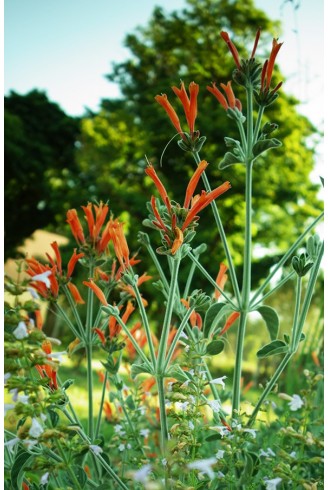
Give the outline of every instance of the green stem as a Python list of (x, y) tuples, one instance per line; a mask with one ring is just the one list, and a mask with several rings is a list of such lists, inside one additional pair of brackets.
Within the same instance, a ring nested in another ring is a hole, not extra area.
[(310, 232), (323, 217), (324, 213), (322, 212), (307, 228), (294, 243), (289, 249), (275, 266), (269, 275), (264, 282), (260, 287), (252, 299), (252, 304), (258, 296), (259, 296), (269, 283), (273, 277), (276, 273), (281, 267), (290, 257), (298, 247), (303, 240), (306, 235)]
[(66, 284), (63, 289), (72, 311), (77, 325), (78, 325), (80, 331), (80, 335), (83, 339), (84, 334), (84, 330), (82, 322), (75, 303), (70, 291)]
[(103, 406), (105, 397), (107, 380), (108, 378), (108, 373), (106, 370), (105, 375), (105, 377), (103, 383), (102, 393), (101, 398), (99, 411), (96, 425), (95, 434), (95, 439), (97, 439), (99, 433), (102, 417)]
[(57, 316), (62, 317), (71, 330), (75, 336), (76, 337), (80, 339), (82, 338), (84, 341), (84, 333), (82, 333), (82, 336), (75, 328), (75, 327), (67, 315), (64, 309), (60, 306), (58, 302), (57, 301), (56, 306), (57, 310), (61, 313), (58, 315), (58, 313), (54, 312)]
[(240, 405), (240, 385), (242, 370), (242, 361), (244, 345), (244, 340), (247, 320), (247, 316), (249, 311), (249, 302), (251, 286), (251, 267), (252, 245), (251, 227), (252, 221), (252, 160), (246, 166), (246, 180), (245, 193), (246, 211), (245, 234), (244, 257), (243, 282), (242, 291), (242, 308), (239, 320), (237, 336), (236, 352), (236, 356), (233, 379), (232, 412), (232, 417), (239, 413)]
[(292, 357), (294, 353), (292, 352), (288, 352), (283, 359), (263, 392), (255, 407), (247, 424), (248, 427), (253, 425), (255, 421), (258, 412), (262, 404), (265, 400), (273, 388), (281, 374), (289, 362)]
[[(88, 291), (87, 304), (86, 329), (86, 346), (87, 368), (87, 377), (88, 399), (88, 434), (92, 442), (94, 438), (93, 404), (93, 381), (92, 358), (92, 332), (93, 310), (93, 306), (94, 296), (93, 292), (89, 287)], [(89, 277), (92, 278), (93, 276), (93, 265), (91, 262), (89, 270)]]
[(245, 133), (243, 125), (241, 121), (239, 120), (237, 120), (237, 124), (239, 131), (241, 139), (242, 146), (242, 150), (243, 150), (245, 154), (247, 150), (247, 142)]
[[(183, 298), (187, 299), (192, 281), (196, 267), (196, 265), (194, 261), (191, 265), (188, 275), (187, 282), (186, 280), (185, 288), (183, 294)], [(199, 257), (200, 256), (196, 256), (197, 261)]]
[[(222, 243), (228, 263), (231, 280), (234, 293), (237, 299), (238, 304), (240, 304), (241, 300), (238, 283), (232, 259), (229, 248), (224, 229), (216, 204), (213, 200), (211, 203), (212, 210), (217, 227), (222, 241)], [(211, 191), (211, 187), (205, 172), (202, 173), (202, 178), (206, 191), (209, 192)], [(198, 153), (193, 153), (194, 158), (197, 164), (199, 164), (201, 160)]]
[(269, 291), (264, 295), (261, 298), (261, 299), (254, 304), (253, 303), (253, 299), (251, 300), (250, 305), (252, 309), (256, 309), (257, 305), (258, 306), (266, 299), (281, 287), (292, 278), (295, 273), (295, 271), (291, 271), (287, 276), (282, 279)]
[(206, 269), (202, 266), (195, 256), (191, 253), (193, 252), (188, 252), (187, 256), (188, 256), (202, 273), (213, 286), (213, 287), (219, 291), (220, 291), (221, 295), (230, 303), (234, 310), (237, 310), (238, 308), (234, 303), (227, 295), (223, 290), (215, 281), (209, 274)]
[(260, 129), (260, 127), (261, 123), (265, 108), (265, 106), (261, 106), (259, 107), (258, 116), (256, 122), (255, 128), (254, 131), (254, 135), (253, 137), (254, 145), (257, 141), (258, 136)]
[(166, 442), (168, 438), (168, 425), (166, 413), (164, 383), (164, 373), (165, 357), (173, 310), (175, 299), (176, 289), (176, 285), (178, 281), (178, 275), (181, 258), (177, 255), (172, 261), (172, 269), (171, 278), (167, 302), (163, 324), (163, 328), (159, 345), (156, 372), (156, 379), (158, 391), (160, 414), (161, 430), (161, 449), (163, 456), (165, 453)]
[(295, 305), (293, 323), (291, 334), (291, 351), (294, 353), (297, 347), (297, 342), (298, 324), (300, 309), (301, 298), (302, 284), (302, 278), (301, 276), (297, 276), (296, 294)]
[(155, 370), (156, 364), (156, 358), (153, 340), (151, 331), (144, 305), (137, 285), (135, 284), (132, 286), (136, 296), (136, 298), (141, 316), (144, 328), (145, 328), (146, 335), (153, 367), (154, 367)]
[(173, 261), (171, 279), (168, 297), (163, 325), (163, 328), (159, 345), (157, 363), (157, 374), (161, 377), (164, 373), (163, 369), (164, 365), (164, 361), (167, 347), (167, 342), (169, 334), (172, 316), (175, 299), (176, 287), (177, 282), (180, 263), (181, 260), (180, 257), (176, 257)]
[(161, 448), (161, 452), (163, 456), (165, 455), (166, 445), (168, 438), (168, 424), (166, 412), (165, 399), (164, 381), (164, 377), (157, 375), (156, 378), (158, 391), (159, 405), (160, 410), (161, 432), (161, 439), (160, 444)]
[(165, 372), (168, 366), (173, 354), (177, 344), (180, 338), (181, 334), (186, 326), (190, 317), (194, 310), (194, 309), (189, 308), (185, 314), (183, 318), (176, 334), (172, 342), (167, 355), (164, 365), (164, 372)]
[(150, 255), (157, 270), (160, 276), (162, 282), (166, 290), (170, 289), (169, 288), (169, 284), (164, 273), (162, 268), (154, 251), (150, 243), (145, 245), (149, 254)]

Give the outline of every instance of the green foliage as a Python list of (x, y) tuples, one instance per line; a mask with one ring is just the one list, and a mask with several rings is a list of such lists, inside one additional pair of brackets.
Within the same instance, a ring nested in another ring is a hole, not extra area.
[(37, 229), (56, 223), (57, 216), (63, 214), (63, 207), (66, 203), (64, 197), (67, 193), (77, 171), (74, 161), (75, 144), (79, 130), (79, 124), (77, 119), (67, 116), (56, 103), (50, 102), (43, 92), (34, 90), (23, 96), (12, 91), (5, 99), (5, 142), (4, 146), (5, 180), (4, 190), (5, 200), (5, 258), (14, 256), (16, 248)]

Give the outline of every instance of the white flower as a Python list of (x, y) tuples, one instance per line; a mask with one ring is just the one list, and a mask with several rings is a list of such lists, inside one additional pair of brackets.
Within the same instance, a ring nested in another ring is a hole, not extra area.
[(177, 402), (175, 403), (176, 407), (177, 408), (184, 411), (185, 409), (186, 411), (189, 405), (189, 402), (187, 401), (185, 402)]
[(216, 458), (209, 458), (207, 459), (197, 460), (187, 465), (189, 469), (196, 469), (205, 474), (212, 480), (213, 479), (215, 475), (213, 470), (211, 466), (215, 464), (217, 462)]
[(102, 453), (103, 451), (101, 447), (97, 445), (89, 445), (89, 449), (96, 455), (98, 455)]
[(293, 451), (290, 453), (290, 457), (295, 458), (296, 457), (296, 453), (297, 452)]
[(27, 327), (26, 326), (24, 321), (20, 321), (16, 329), (13, 331), (13, 335), (14, 335), (16, 339), (20, 340), (27, 337), (28, 335)]
[(25, 395), (21, 394), (23, 395), (18, 395), (18, 401), (24, 404), (27, 404), (29, 399), (29, 395)]
[(223, 376), (223, 377), (216, 378), (210, 381), (210, 383), (218, 385), (219, 383), (224, 389), (225, 387), (225, 382), (223, 380), (227, 378), (227, 376)]
[(48, 270), (44, 272), (31, 277), (31, 280), (36, 281), (42, 282), (47, 286), (45, 287), (50, 288), (51, 283), (48, 277), (51, 275), (52, 275), (52, 271)]
[(125, 445), (122, 443), (121, 443), (118, 448), (120, 452), (123, 452), (125, 448)]
[(189, 352), (190, 348), (189, 344), (188, 346), (187, 344), (185, 347), (185, 352)]
[(147, 429), (141, 429), (140, 431), (140, 435), (146, 438), (150, 435), (149, 434), (150, 430), (146, 428)]
[(152, 465), (148, 464), (140, 468), (138, 471), (134, 472), (133, 479), (138, 482), (145, 483), (147, 480), (148, 474), (149, 474), (151, 470), (151, 466)]
[(161, 461), (163, 466), (166, 466), (167, 464), (167, 459), (166, 458), (162, 458), (162, 460)]
[(39, 299), (39, 295), (38, 294), (34, 289), (35, 288), (28, 287), (27, 290), (31, 295), (33, 299)]
[(195, 372), (194, 369), (190, 369), (189, 372), (190, 375), (193, 376), (194, 376)]
[(40, 484), (42, 485), (46, 485), (48, 483), (49, 477), (49, 472), (45, 472), (47, 473), (43, 474), (40, 480)]
[(25, 439), (24, 441), (23, 439), (23, 444), (25, 445), (27, 449), (30, 449), (34, 447), (32, 446), (34, 446), (39, 442), (35, 439)]
[(217, 473), (217, 477), (220, 478), (224, 478), (225, 475), (220, 471)]
[(5, 442), (4, 445), (4, 446), (8, 447), (9, 451), (13, 452), (13, 449), (16, 444), (21, 441), (20, 438), (16, 437), (12, 439)]
[(219, 433), (222, 437), (226, 436), (230, 434), (230, 431), (224, 426), (213, 426), (209, 428)]
[(266, 490), (276, 490), (277, 487), (282, 480), (282, 479), (278, 477), (270, 480), (269, 479), (265, 479)]
[(300, 396), (296, 394), (295, 393), (292, 397), (292, 399), (288, 404), (290, 408), (292, 411), (296, 411), (301, 408), (304, 404), (304, 403)]
[(274, 457), (275, 455), (274, 450), (273, 452), (271, 448), (267, 448), (267, 450), (265, 451), (262, 449), (260, 449), (259, 457), (264, 456), (264, 457), (268, 457), (272, 456)]
[(47, 419), (47, 416), (45, 414), (41, 413), (40, 416), (41, 419), (44, 423)]
[(117, 423), (114, 427), (115, 434), (116, 433), (117, 433), (121, 436), (125, 435), (125, 430), (124, 430), (122, 425), (118, 424)]
[(192, 421), (190, 421), (188, 422), (188, 426), (192, 431), (194, 429), (194, 425)]
[(181, 386), (182, 387), (187, 387), (191, 381), (190, 379), (186, 380)]
[(183, 331), (180, 335), (180, 340), (181, 338), (188, 339), (188, 337)]
[(7, 412), (8, 411), (12, 409), (15, 408), (15, 404), (13, 404), (5, 403), (4, 406), (4, 416)]
[(249, 429), (245, 428), (247, 429), (243, 429), (243, 432), (250, 433), (254, 439), (255, 437), (256, 439), (256, 429)]
[(44, 431), (44, 430), (42, 426), (36, 418), (33, 418), (32, 420), (32, 424), (29, 430), (29, 435), (34, 438), (38, 438)]
[(215, 456), (217, 459), (222, 459), (224, 456), (225, 451), (223, 450), (218, 450)]
[(132, 447), (130, 443), (129, 442), (126, 446), (127, 449), (131, 449)]
[(53, 352), (49, 354), (46, 355), (46, 358), (53, 359), (57, 359), (60, 364), (63, 360), (62, 356), (65, 355), (67, 355), (67, 351), (63, 351), (61, 352)]
[(221, 405), (219, 401), (217, 400), (211, 400), (213, 401), (209, 401), (207, 404), (212, 408), (213, 412), (218, 413), (221, 409)]
[(175, 383), (171, 381), (169, 383), (168, 381), (167, 388), (170, 393), (172, 390), (172, 385)]

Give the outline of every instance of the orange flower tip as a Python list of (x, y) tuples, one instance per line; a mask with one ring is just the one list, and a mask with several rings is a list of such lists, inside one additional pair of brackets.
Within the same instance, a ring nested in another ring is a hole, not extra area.
[(226, 43), (230, 41), (230, 38), (228, 33), (224, 31), (221, 31), (220, 34), (221, 37)]

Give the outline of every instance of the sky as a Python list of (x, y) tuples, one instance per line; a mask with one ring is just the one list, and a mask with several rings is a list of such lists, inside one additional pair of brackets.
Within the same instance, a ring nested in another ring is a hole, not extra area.
[[(112, 62), (124, 61), (130, 54), (124, 46), (125, 35), (134, 30), (136, 26), (146, 24), (155, 5), (160, 5), (168, 12), (181, 9), (185, 4), (185, 0), (121, 0), (117, 2), (109, 0), (5, 0), (4, 6), (5, 38), (4, 49), (5, 65), (4, 88), (7, 95), (11, 89), (23, 95), (35, 87), (46, 91), (50, 100), (58, 103), (68, 115), (79, 116), (84, 113), (86, 107), (98, 111), (100, 99), (120, 96), (118, 86), (106, 80), (105, 75), (110, 72)], [(321, 95), (323, 91), (323, 0), (255, 0), (256, 5), (264, 10), (274, 19), (283, 20), (284, 33), (280, 40), (284, 41), (284, 48), (280, 50), (278, 62), (286, 78), (284, 90), (295, 95), (302, 103), (299, 109), (317, 125), (322, 125), (323, 115)]]

